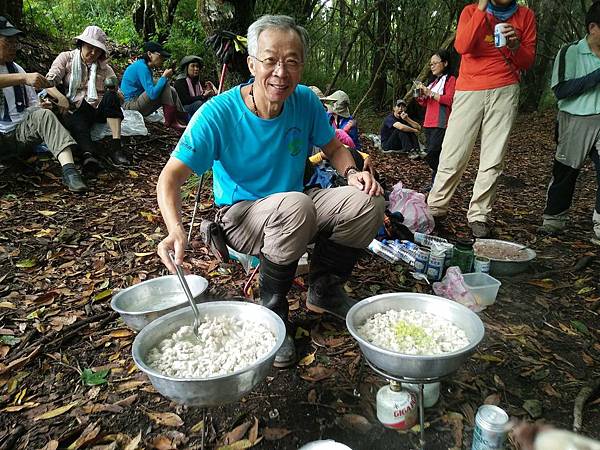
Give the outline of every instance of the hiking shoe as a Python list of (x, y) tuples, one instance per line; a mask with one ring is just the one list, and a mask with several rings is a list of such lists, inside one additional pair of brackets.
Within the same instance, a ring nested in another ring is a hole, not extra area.
[(215, 222), (207, 220), (203, 220), (200, 225), (200, 230), (201, 238), (204, 243), (210, 250), (213, 255), (217, 258), (219, 262), (227, 262), (229, 259), (229, 252), (227, 248), (226, 241), (222, 228)]
[(72, 167), (63, 167), (62, 180), (63, 182), (71, 192), (80, 193), (86, 192), (88, 189), (87, 185), (84, 182), (80, 174), (74, 166), (70, 165)]
[(99, 160), (94, 157), (91, 153), (83, 153), (82, 164), (82, 171), (86, 177), (91, 178), (96, 177), (101, 170), (102, 166)]
[(477, 238), (487, 238), (490, 234), (491, 230), (488, 224), (484, 222), (478, 221), (474, 222), (471, 222), (468, 224), (471, 230), (474, 237)]
[(562, 226), (552, 223), (545, 223), (543, 224), (537, 228), (537, 232), (540, 234), (544, 235), (553, 236), (559, 235), (564, 233), (564, 226)]
[(412, 160), (415, 160), (420, 158), (420, 155), (418, 151), (413, 149), (408, 154), (408, 158)]
[(381, 149), (382, 153), (386, 154), (397, 153), (403, 153), (403, 151), (402, 150), (394, 149)]
[(127, 166), (131, 165), (131, 162), (123, 150), (119, 148), (112, 151), (108, 156), (109, 159), (112, 164), (116, 166)]
[(425, 149), (423, 149), (418, 151), (419, 155), (419, 156), (421, 159), (425, 159), (427, 157), (428, 153), (429, 152)]
[(295, 363), (297, 359), (297, 355), (295, 347), (295, 343), (293, 338), (290, 333), (286, 333), (285, 338), (281, 346), (277, 352), (274, 359), (273, 366), (277, 368), (286, 368), (291, 366)]

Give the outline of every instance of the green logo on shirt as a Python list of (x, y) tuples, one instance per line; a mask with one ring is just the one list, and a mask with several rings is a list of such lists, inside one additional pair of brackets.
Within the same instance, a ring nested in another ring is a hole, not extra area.
[(290, 155), (294, 157), (299, 155), (301, 153), (303, 146), (303, 142), (300, 129), (296, 127), (292, 127), (286, 131), (284, 139), (286, 143)]

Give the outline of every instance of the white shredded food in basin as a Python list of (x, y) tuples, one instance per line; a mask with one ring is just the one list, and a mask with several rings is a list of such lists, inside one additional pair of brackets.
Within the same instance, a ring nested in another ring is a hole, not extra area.
[(199, 341), (195, 336), (191, 326), (183, 326), (169, 338), (164, 339), (159, 345), (148, 352), (147, 362), (149, 366), (165, 375), (180, 378), (204, 378), (229, 374), (247, 367), (268, 353), (276, 344), (275, 335), (265, 326), (259, 323), (227, 317), (216, 317), (209, 319), (205, 317), (199, 328)]
[(447, 320), (433, 314), (415, 310), (405, 309), (400, 311), (390, 310), (384, 313), (378, 313), (371, 317), (357, 330), (359, 335), (370, 343), (385, 349), (412, 355), (434, 355), (456, 351), (469, 345), (469, 341), (464, 331)]

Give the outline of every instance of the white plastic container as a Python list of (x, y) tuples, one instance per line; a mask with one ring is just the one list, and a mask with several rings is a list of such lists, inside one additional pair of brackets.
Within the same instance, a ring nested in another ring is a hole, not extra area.
[(463, 275), (464, 282), (465, 284), (473, 295), (477, 304), (484, 306), (489, 306), (494, 303), (500, 287), (502, 283), (488, 274), (484, 273), (468, 273)]

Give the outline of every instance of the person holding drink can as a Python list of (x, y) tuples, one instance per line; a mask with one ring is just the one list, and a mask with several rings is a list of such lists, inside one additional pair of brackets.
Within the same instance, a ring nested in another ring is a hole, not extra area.
[[(450, 201), (468, 164), (477, 136), (481, 130), (481, 147), (479, 167), (467, 216), (468, 223), (474, 236), (480, 238), (487, 237), (490, 233), (489, 221), (496, 192), (498, 177), (502, 172), (508, 137), (517, 113), (520, 73), (532, 66), (535, 58), (536, 26), (534, 14), (529, 8), (517, 4), (516, 0), (480, 0), (476, 3), (468, 5), (462, 11), (456, 33), (455, 48), (462, 57), (451, 113), (443, 142), (438, 171), (428, 199), (429, 207), (438, 224), (447, 214)], [(502, 24), (501, 33), (506, 40), (506, 46), (495, 47), (494, 30), (497, 24)]]

